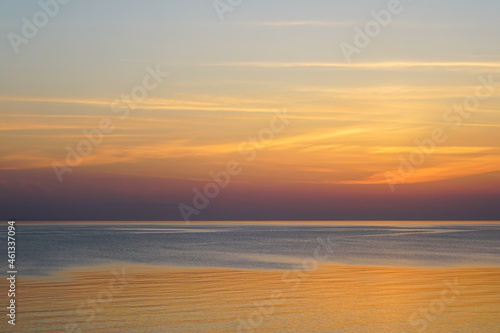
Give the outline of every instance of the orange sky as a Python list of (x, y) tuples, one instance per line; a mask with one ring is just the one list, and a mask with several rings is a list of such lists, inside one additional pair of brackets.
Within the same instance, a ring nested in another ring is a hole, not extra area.
[[(212, 180), (209, 173), (224, 170), (228, 162), (236, 160), (242, 171), (202, 210), (193, 219), (357, 219), (390, 219), (437, 218), (498, 219), (499, 211), (488, 203), (499, 196), (500, 154), (500, 48), (494, 42), (499, 21), (486, 10), (470, 12), (469, 3), (453, 3), (457, 12), (471, 16), (460, 20), (438, 5), (412, 4), (349, 62), (343, 57), (339, 44), (353, 41), (355, 28), (370, 21), (369, 10), (383, 10), (383, 5), (322, 4), (312, 8), (269, 6), (265, 20), (252, 9), (239, 9), (227, 20), (219, 22), (212, 8), (162, 4), (140, 11), (127, 1), (118, 13), (106, 7), (96, 17), (78, 3), (68, 7), (16, 54), (6, 40), (0, 101), (0, 184), (7, 216), (29, 219), (127, 219), (133, 206), (141, 212), (133, 215), (137, 219), (183, 220), (180, 203), (192, 204), (195, 188), (202, 188)], [(22, 29), (16, 15), (9, 15), (1, 29), (5, 34)], [(11, 13), (31, 12), (37, 8), (26, 5), (8, 5)], [(441, 209), (428, 214), (421, 211), (437, 200), (443, 200)], [(456, 211), (456, 203), (470, 202), (467, 213)], [(329, 197), (343, 202), (338, 208), (328, 204)], [(103, 205), (93, 216), (84, 210)], [(168, 13), (163, 19), (157, 6)], [(291, 201), (294, 209), (286, 213)]]

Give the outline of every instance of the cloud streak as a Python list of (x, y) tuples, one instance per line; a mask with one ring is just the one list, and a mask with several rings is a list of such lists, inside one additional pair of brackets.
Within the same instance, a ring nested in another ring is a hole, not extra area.
[(198, 66), (227, 67), (239, 67), (262, 68), (309, 68), (332, 69), (348, 69), (371, 70), (382, 70), (386, 71), (391, 70), (434, 70), (438, 69), (455, 70), (488, 69), (496, 71), (500, 71), (500, 62), (469, 62), (465, 61), (449, 62), (433, 62), (411, 61), (387, 61), (385, 62), (359, 63), (333, 62), (238, 62), (216, 63), (198, 64)]

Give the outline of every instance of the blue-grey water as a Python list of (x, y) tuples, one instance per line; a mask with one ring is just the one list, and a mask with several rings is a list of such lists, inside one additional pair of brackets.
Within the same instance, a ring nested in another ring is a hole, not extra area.
[(322, 260), (346, 265), (429, 266), (462, 266), (479, 265), (500, 266), (500, 224), (476, 222), (466, 223), (417, 223), (411, 222), (360, 224), (345, 222), (333, 222), (325, 224), (267, 224), (233, 223), (176, 224), (168, 223), (100, 224), (17, 225), (17, 268), (22, 275), (47, 275), (75, 266), (91, 266), (115, 263), (143, 264), (162, 266), (238, 268), (247, 269), (295, 269), (304, 259), (313, 258), (320, 238), (331, 246), (327, 256), (322, 256)]

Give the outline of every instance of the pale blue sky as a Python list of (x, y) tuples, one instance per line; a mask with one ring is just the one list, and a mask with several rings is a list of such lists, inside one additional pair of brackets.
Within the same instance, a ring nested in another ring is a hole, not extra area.
[[(83, 95), (105, 97), (123, 89), (123, 85), (136, 79), (147, 64), (162, 63), (184, 83), (213, 81), (215, 75), (223, 79), (240, 80), (254, 80), (252, 73), (226, 72), (192, 65), (234, 62), (344, 62), (338, 43), (342, 41), (351, 42), (354, 35), (353, 27), (371, 20), (370, 11), (386, 8), (387, 1), (297, 1), (247, 0), (227, 14), (224, 22), (220, 22), (210, 0), (196, 1), (89, 1), (73, 1), (61, 7), (60, 13), (50, 21), (28, 45), (21, 45), (19, 55), (14, 54), (6, 36), (9, 31), (20, 33), (22, 16), (29, 17), (40, 9), (36, 1), (3, 1), (0, 5), (1, 34), (0, 53), (2, 61), (0, 67), (2, 95)], [(498, 1), (423, 1), (402, 1), (405, 10), (360, 54), (355, 57), (356, 62), (403, 60), (444, 61), (497, 60), (500, 50), (498, 41), (500, 5)], [(266, 23), (311, 21), (308, 25), (285, 26), (262, 25)], [(315, 25), (315, 22), (339, 23), (339, 25)], [(300, 72), (285, 79), (299, 80)]]

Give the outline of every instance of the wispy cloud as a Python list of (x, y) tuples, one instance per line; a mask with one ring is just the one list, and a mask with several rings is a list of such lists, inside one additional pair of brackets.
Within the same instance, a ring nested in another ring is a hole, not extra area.
[(262, 21), (256, 21), (254, 22), (242, 22), (242, 24), (256, 25), (261, 26), (280, 26), (284, 27), (295, 26), (315, 26), (323, 27), (346, 26), (352, 26), (361, 23), (361, 21), (273, 21), (268, 22)]
[[(357, 25), (365, 24), (367, 22), (363, 20), (343, 21), (312, 20), (299, 20), (295, 21), (253, 21), (231, 22), (231, 24), (278, 27), (354, 27)], [(394, 25), (409, 28), (423, 28), (427, 29), (446, 28), (452, 28), (457, 26), (455, 25), (440, 23), (433, 23), (422, 21), (398, 20), (393, 23)]]
[[(487, 173), (491, 172), (500, 171), (500, 155), (489, 154), (484, 156), (476, 157), (469, 157), (465, 159), (458, 157), (456, 160), (425, 168), (419, 168), (415, 169), (414, 173), (405, 178), (405, 183), (415, 183), (432, 182), (463, 177)], [(341, 181), (338, 183), (347, 184), (387, 184), (387, 179), (386, 172), (380, 172), (382, 173), (377, 173), (365, 179), (349, 181)], [(392, 170), (393, 174), (398, 174), (398, 170)]]
[[(274, 112), (274, 109), (268, 107), (266, 101), (249, 99), (227, 98), (214, 96), (210, 97), (194, 96), (192, 98), (183, 100), (179, 99), (160, 99), (150, 98), (137, 104), (137, 109), (156, 110), (187, 110), (210, 111), (228, 111), (251, 112)], [(0, 101), (11, 102), (41, 103), (70, 104), (83, 105), (99, 107), (111, 107), (113, 99), (106, 100), (104, 99), (95, 99), (91, 98), (87, 99), (77, 98), (45, 98), (26, 96), (0, 96)]]
[(216, 63), (198, 64), (198, 66), (243, 67), (268, 68), (297, 68), (350, 69), (373, 70), (419, 70), (426, 69), (430, 70), (443, 69), (451, 70), (472, 69), (482, 69), (486, 68), (500, 72), (500, 62), (467, 62), (463, 61), (457, 62), (433, 62), (411, 61), (388, 61), (386, 62), (358, 63), (334, 62), (238, 62)]
[[(364, 99), (372, 101), (377, 100), (390, 100), (394, 99), (401, 100), (409, 100), (422, 99), (426, 100), (433, 99), (458, 98), (462, 98), (473, 93), (477, 86), (465, 86), (461, 85), (449, 86), (380, 86), (357, 87), (329, 87), (319, 86), (299, 87), (295, 89), (296, 92), (310, 95), (314, 97), (321, 95), (332, 97), (339, 99), (357, 100)], [(495, 96), (500, 95), (500, 90), (493, 93)]]

